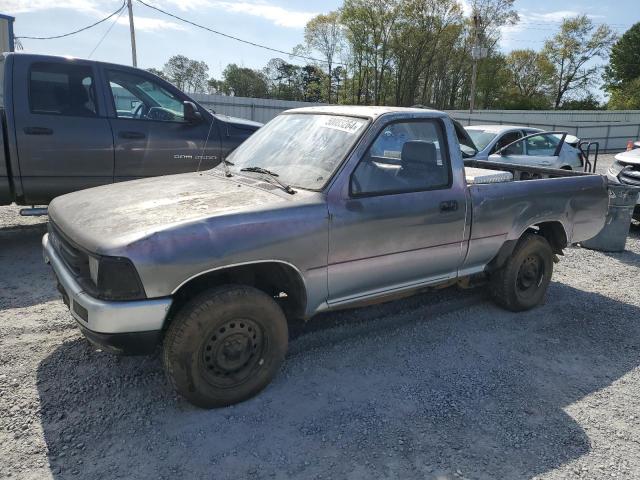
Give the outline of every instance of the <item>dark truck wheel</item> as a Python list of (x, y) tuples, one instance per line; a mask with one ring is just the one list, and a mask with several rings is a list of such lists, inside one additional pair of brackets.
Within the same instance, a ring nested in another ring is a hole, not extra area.
[(540, 304), (543, 299), (551, 279), (553, 268), (553, 252), (550, 245), (544, 237), (531, 233), (527, 233), (522, 236), (511, 255), (501, 269), (493, 273), (491, 277), (491, 289), (494, 298), (499, 305), (511, 311), (521, 311), (530, 309)]
[(227, 286), (212, 289), (194, 298), (182, 307), (172, 322), (165, 337), (163, 358), (166, 372), (175, 389), (194, 405), (205, 408), (222, 407), (243, 401), (255, 395), (268, 385), (278, 371), (284, 359), (288, 343), (288, 329), (286, 319), (279, 305), (265, 293), (252, 287), (240, 286)]

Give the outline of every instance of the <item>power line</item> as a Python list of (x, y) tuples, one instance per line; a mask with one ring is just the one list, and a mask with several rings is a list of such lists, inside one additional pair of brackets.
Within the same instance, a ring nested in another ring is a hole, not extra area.
[[(178, 20), (196, 27), (227, 38), (256, 47), (289, 56), (322, 63), (327, 63), (327, 61), (312, 57), (288, 52), (240, 38), (232, 35), (221, 32), (199, 24), (163, 10), (158, 7), (153, 6), (141, 0), (136, 0), (147, 7)], [(335, 62), (335, 65), (346, 65), (346, 64), (339, 62)]]
[(117, 16), (109, 27), (100, 39), (87, 58), (91, 58), (93, 54), (98, 48), (104, 40), (108, 35), (117, 22), (120, 17), (125, 10), (124, 5), (123, 6)]
[(70, 36), (84, 31), (94, 27), (108, 20), (122, 11), (125, 6), (124, 1), (121, 6), (115, 11), (106, 17), (92, 24), (77, 30), (67, 33), (59, 35), (47, 37), (21, 36), (14, 37), (17, 39), (44, 40), (56, 39)]

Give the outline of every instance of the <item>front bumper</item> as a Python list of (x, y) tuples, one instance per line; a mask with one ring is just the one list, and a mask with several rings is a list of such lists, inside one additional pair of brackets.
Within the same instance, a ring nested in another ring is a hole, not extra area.
[(171, 297), (165, 298), (119, 302), (99, 300), (85, 293), (67, 268), (49, 240), (49, 234), (45, 234), (42, 241), (45, 262), (51, 264), (58, 281), (58, 287), (72, 315), (87, 338), (105, 348), (125, 353), (144, 353), (153, 349), (147, 344), (152, 343), (154, 348), (159, 340), (166, 317), (172, 302)]

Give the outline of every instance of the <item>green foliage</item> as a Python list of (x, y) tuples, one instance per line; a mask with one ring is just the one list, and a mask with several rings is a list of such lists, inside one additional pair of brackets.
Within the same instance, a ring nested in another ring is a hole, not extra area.
[(263, 73), (249, 68), (240, 67), (235, 64), (228, 64), (223, 73), (223, 80), (220, 85), (222, 92), (228, 95), (232, 95), (246, 97), (263, 98), (267, 96), (268, 92), (268, 88), (267, 81)]
[(622, 35), (622, 37), (612, 46), (609, 65), (606, 67), (604, 77), (606, 89), (610, 95), (608, 109), (640, 109), (640, 23), (636, 23)]
[(627, 82), (630, 82), (640, 77), (640, 22), (634, 25), (622, 35), (622, 37), (611, 47), (610, 61), (605, 70), (605, 77), (609, 88), (613, 88)]
[(148, 68), (147, 71), (157, 76), (166, 80), (167, 79), (163, 71), (155, 68)]
[(207, 86), (208, 72), (208, 67), (205, 62), (193, 60), (183, 55), (173, 55), (163, 67), (163, 77), (178, 87), (179, 89), (192, 92), (204, 92)]
[(607, 106), (610, 109), (622, 110), (633, 109), (640, 109), (640, 77), (639, 77), (627, 82), (611, 91), (611, 95)]
[[(514, 50), (505, 55), (498, 47), (502, 27), (519, 22), (514, 0), (466, 0), (472, 12), (465, 14), (461, 0), (343, 0), (343, 6), (336, 11), (318, 15), (309, 21), (304, 32), (304, 42), (294, 48), (294, 53), (319, 59), (306, 64), (273, 57), (261, 71), (230, 64), (225, 69), (220, 80), (206, 78), (207, 66), (181, 55), (171, 57), (160, 74), (184, 89), (251, 97), (264, 97), (317, 102), (408, 106), (418, 104), (443, 109), (459, 109), (469, 107), (473, 65), (477, 64), (475, 105), (479, 108), (512, 109), (599, 108), (597, 100), (591, 93), (597, 82), (597, 74), (602, 67), (593, 60), (605, 58), (617, 38), (607, 25), (596, 26), (585, 14), (565, 19), (557, 34), (547, 41), (542, 51)], [(620, 108), (638, 103), (638, 82), (634, 81), (640, 71), (640, 24), (637, 24), (614, 45), (606, 76), (611, 95), (610, 105)], [(475, 43), (482, 48), (483, 57), (474, 62), (471, 51)]]
[(560, 107), (560, 109), (565, 110), (600, 110), (604, 108), (602, 104), (599, 101), (593, 94), (590, 93), (585, 96), (581, 98), (564, 101)]
[(556, 71), (554, 81), (555, 96), (554, 105), (558, 109), (566, 93), (577, 92), (586, 92), (593, 87), (597, 77), (596, 73), (602, 68), (598, 65), (587, 66), (588, 62), (595, 58), (605, 58), (616, 39), (615, 33), (606, 25), (595, 26), (591, 19), (584, 15), (564, 19), (559, 33), (545, 43), (544, 52), (554, 66)]

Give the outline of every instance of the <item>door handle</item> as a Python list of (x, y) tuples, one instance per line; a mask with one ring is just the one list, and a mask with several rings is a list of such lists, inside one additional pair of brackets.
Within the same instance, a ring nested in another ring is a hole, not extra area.
[(44, 127), (24, 127), (23, 131), (27, 135), (52, 135), (54, 131), (50, 128)]
[(450, 212), (457, 211), (458, 207), (458, 202), (454, 200), (449, 200), (451, 201), (444, 201), (440, 203), (440, 211), (443, 212)]
[(141, 132), (131, 131), (123, 131), (119, 132), (119, 138), (130, 139), (143, 139), (147, 136), (145, 134)]

